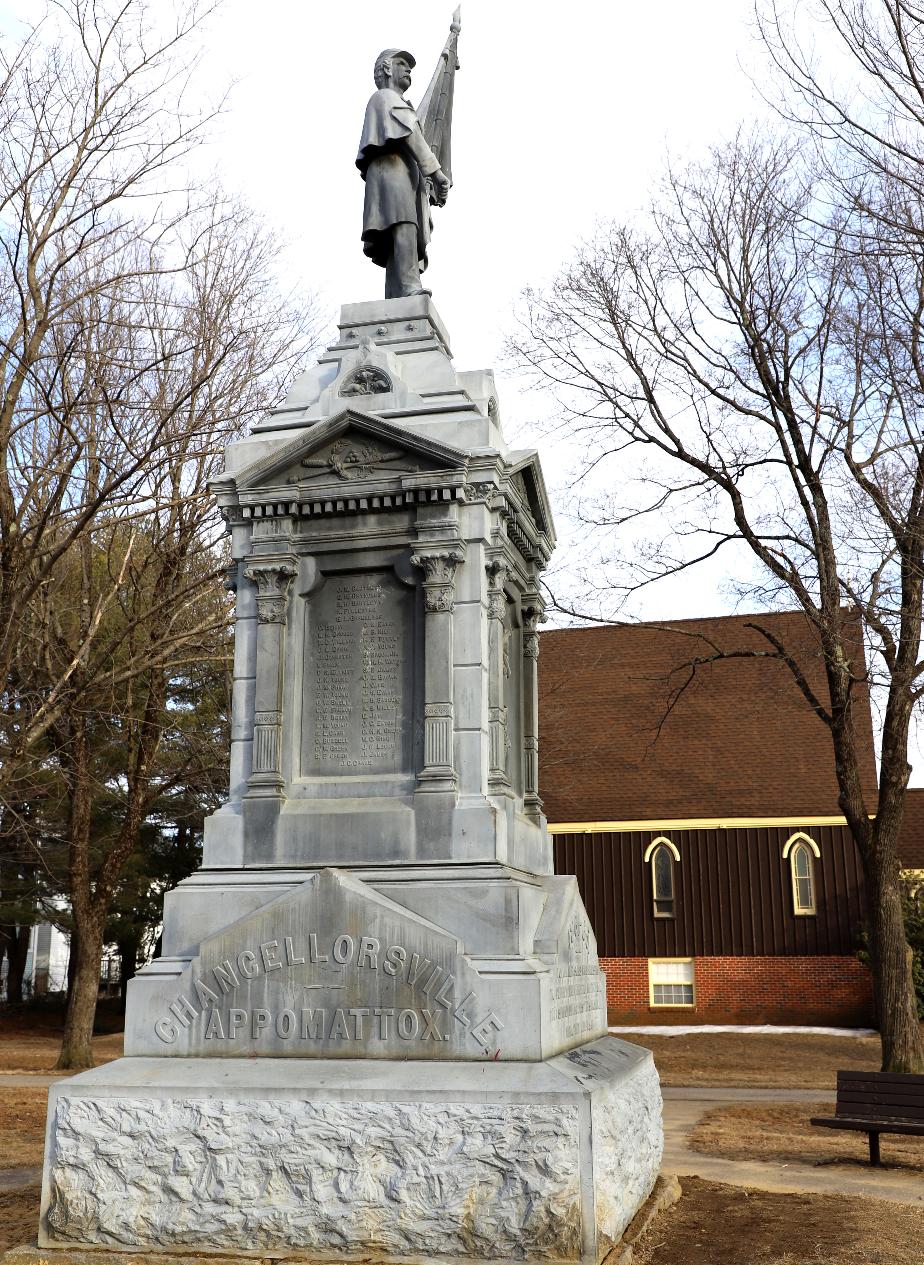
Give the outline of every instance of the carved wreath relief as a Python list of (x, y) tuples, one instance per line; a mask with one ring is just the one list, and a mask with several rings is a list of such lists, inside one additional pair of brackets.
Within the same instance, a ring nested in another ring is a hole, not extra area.
[(350, 397), (389, 393), (393, 390), (393, 385), (389, 377), (383, 370), (371, 365), (365, 365), (355, 370), (346, 377), (338, 392), (341, 397)]
[[(321, 473), (329, 473), (345, 481), (364, 478), (389, 467), (394, 468), (392, 463), (407, 455), (399, 451), (383, 449), (371, 442), (365, 442), (343, 437), (333, 442), (325, 454), (304, 459), (300, 464), (305, 468)], [(405, 472), (416, 467), (401, 466)]]

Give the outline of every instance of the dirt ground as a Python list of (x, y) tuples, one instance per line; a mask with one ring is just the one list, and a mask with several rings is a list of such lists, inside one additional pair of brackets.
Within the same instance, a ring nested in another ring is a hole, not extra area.
[(807, 1034), (704, 1033), (670, 1037), (646, 1034), (619, 1033), (622, 1038), (652, 1050), (662, 1083), (667, 1086), (695, 1086), (835, 1089), (837, 1070), (843, 1068), (878, 1070), (881, 1065), (881, 1045), (878, 1037), (830, 1036)]
[[(880, 1201), (836, 1196), (778, 1194), (738, 1188), (684, 1177), (682, 1199), (660, 1216), (643, 1239), (635, 1246), (634, 1265), (823, 1265), (924, 1265), (924, 1238), (921, 1231), (922, 1210)], [(0, 1250), (35, 1239), (41, 1189), (34, 1186), (0, 1194)]]
[[(811, 1116), (828, 1116), (832, 1114), (831, 1104), (807, 1101), (803, 1103), (768, 1104), (747, 1104), (718, 1108), (706, 1112), (694, 1129), (690, 1141), (692, 1150), (729, 1159), (814, 1163), (853, 1162), (868, 1164), (868, 1144), (866, 1134), (812, 1127), (808, 1122)], [(881, 1148), (884, 1165), (924, 1173), (924, 1136), (881, 1135)]]
[(37, 1184), (8, 1191), (0, 1190), (0, 1251), (23, 1244), (35, 1241), (39, 1217), (41, 1187)]
[(771, 1193), (719, 1184), (684, 1176), (682, 1200), (659, 1216), (643, 1239), (636, 1245), (632, 1265), (816, 1265), (924, 1265), (924, 1238), (921, 1209), (876, 1200), (828, 1195)]
[(0, 1170), (42, 1164), (48, 1090), (43, 1088), (4, 1087), (0, 1077)]

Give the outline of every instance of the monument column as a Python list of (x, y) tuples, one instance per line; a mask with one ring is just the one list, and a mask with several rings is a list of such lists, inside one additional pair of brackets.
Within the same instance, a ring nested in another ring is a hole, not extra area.
[(492, 793), (505, 793), (512, 790), (507, 767), (507, 710), (505, 702), (505, 684), (504, 644), (507, 603), (504, 587), (508, 566), (502, 559), (492, 559), (486, 565), (488, 577), (488, 651), (489, 753), (489, 788)]
[(465, 556), (459, 548), (416, 552), (411, 558), (411, 563), (422, 570), (425, 612), (424, 660), (424, 762), (418, 778), (419, 789), (430, 791), (454, 791), (457, 786), (453, 755), (453, 623), (455, 571)]
[(249, 795), (275, 795), (284, 785), (281, 763), (282, 694), (288, 591), (292, 579), (297, 573), (296, 560), (291, 555), (254, 559), (246, 565), (244, 575), (256, 585), (257, 621), (256, 680), (255, 688), (252, 769), (249, 781)]
[(524, 786), (524, 808), (528, 816), (538, 817), (543, 805), (538, 792), (539, 725), (538, 720), (538, 670), (539, 642), (538, 625), (544, 618), (544, 604), (538, 593), (532, 593), (526, 596), (521, 608), (523, 636), (523, 659), (522, 663)]

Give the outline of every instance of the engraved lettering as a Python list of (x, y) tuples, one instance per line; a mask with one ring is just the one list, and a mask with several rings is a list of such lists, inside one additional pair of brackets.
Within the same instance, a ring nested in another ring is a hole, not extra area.
[(600, 1022), (602, 1017), (601, 974), (596, 963), (588, 959), (590, 948), (590, 930), (582, 919), (574, 918), (569, 933), (570, 948), (569, 961), (556, 967), (551, 981), (549, 1015), (558, 1027), (560, 1035), (566, 1039), (590, 1033)]
[(426, 1025), (422, 1034), (422, 1041), (431, 1040), (442, 1041), (443, 1038), (436, 1020), (436, 1016), (426, 1009), (422, 1009), (421, 1013)]
[(154, 1030), (157, 1036), (166, 1044), (172, 1044), (176, 1041), (178, 1033), (176, 1026), (168, 1020), (161, 1019), (156, 1022), (154, 1026)]
[(261, 943), (259, 947), (265, 972), (269, 972), (277, 969), (282, 969), (283, 964), (278, 958), (278, 941), (274, 940), (265, 943)]
[(288, 1039), (292, 1037), (296, 1026), (296, 1017), (294, 1011), (285, 1008), (276, 1018), (275, 1023), (275, 1030), (278, 1036), (282, 1039)]
[(301, 1039), (316, 1039), (323, 1036), (324, 1024), (326, 1016), (326, 1010), (322, 1008), (302, 1008), (301, 1013)]
[(347, 1027), (343, 1009), (336, 1009), (330, 1031), (328, 1035), (329, 1039), (351, 1039)]
[(215, 966), (212, 973), (222, 993), (226, 994), (239, 985), (239, 979), (231, 963), (230, 959), (226, 959), (223, 963)]
[(315, 604), (314, 643), (314, 667), (308, 683), (313, 695), (313, 722), (304, 753), (312, 773), (371, 772), (396, 772), (405, 766), (407, 755), (405, 738), (407, 705), (410, 623), (412, 596), (385, 578), (373, 574), (364, 576), (331, 576)]
[(435, 996), (434, 1001), (447, 1009), (451, 1008), (451, 1000), (449, 996), (453, 989), (455, 980), (452, 974), (448, 974), (446, 979)]
[(407, 951), (400, 945), (389, 946), (385, 954), (385, 959), (383, 963), (383, 968), (386, 973), (392, 976), (397, 976), (407, 958)]
[(256, 955), (251, 951), (247, 950), (241, 952), (238, 956), (237, 963), (240, 974), (245, 978), (254, 978), (257, 974)]
[(455, 1020), (467, 1028), (471, 1026), (471, 1018), (464, 1013), (464, 1009), (467, 1004), (475, 999), (475, 992), (470, 992), (458, 1004), (453, 1011), (453, 1016)]
[(205, 1034), (205, 1040), (216, 1038), (224, 1039), (225, 1035), (222, 1023), (221, 1012), (214, 1007), (209, 1010)]
[(398, 1033), (401, 1038), (405, 1040), (410, 1040), (417, 1037), (419, 1029), (419, 1021), (417, 1013), (415, 1010), (406, 1009), (401, 1011), (398, 1017)]
[(443, 972), (442, 968), (439, 966), (435, 966), (433, 971), (425, 983), (421, 986), (423, 992), (428, 993), (434, 982)]
[(269, 1011), (263, 1008), (255, 1008), (252, 1013), (252, 1023), (251, 1032), (252, 1038), (256, 1039), (265, 1028), (269, 1026), (271, 1016)]
[(504, 1025), (494, 1011), (490, 1011), (486, 1017), (472, 1030), (472, 1034), (484, 1047), (489, 1048), (489, 1040), (493, 1035), (493, 1030), (498, 1031), (502, 1030)]
[(188, 1027), (190, 1023), (193, 1019), (197, 1018), (199, 1013), (187, 998), (180, 996), (169, 1006), (170, 1010), (183, 1027)]
[(424, 973), (432, 964), (429, 959), (425, 958), (421, 961), (420, 957), (417, 953), (413, 953), (408, 971), (407, 982), (413, 988)]
[(317, 933), (309, 933), (309, 955), (311, 963), (325, 963), (329, 961), (328, 955), (318, 953)]
[(306, 963), (303, 956), (299, 957), (295, 956), (292, 937), (285, 937), (284, 939), (286, 962), (290, 966)]
[(375, 1008), (374, 1015), (379, 1021), (379, 1038), (383, 1040), (388, 1039), (389, 1033), (389, 1019), (395, 1015), (395, 1008)]
[(377, 969), (378, 957), (380, 946), (379, 941), (372, 937), (364, 936), (360, 940), (360, 944), (359, 955), (357, 961), (357, 967), (362, 967), (367, 964), (373, 969)]
[(354, 1018), (354, 1026), (353, 1039), (361, 1040), (364, 1039), (364, 1026), (363, 1021), (365, 1016), (369, 1015), (371, 1012), (369, 1008), (351, 1008), (348, 1013)]
[(231, 1008), (229, 1015), (229, 1037), (233, 1039), (236, 1035), (239, 1029), (245, 1026), (247, 1019), (247, 1014), (246, 1010), (235, 1008)]
[(194, 979), (194, 989), (201, 1004), (203, 1009), (217, 1005), (220, 1000), (217, 994), (213, 991), (199, 979)]
[(355, 949), (355, 945), (352, 937), (346, 934), (342, 934), (335, 940), (332, 951), (334, 961), (340, 964), (345, 964), (351, 961), (353, 957)]

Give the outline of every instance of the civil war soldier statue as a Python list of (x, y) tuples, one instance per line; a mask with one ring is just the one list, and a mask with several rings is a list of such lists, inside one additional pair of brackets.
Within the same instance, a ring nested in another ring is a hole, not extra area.
[(365, 181), (363, 232), (364, 253), (386, 271), (385, 299), (430, 293), (421, 287), (421, 273), (427, 265), (427, 249), (432, 226), (429, 204), (444, 205), (452, 183), (427, 141), (413, 106), (403, 96), (411, 85), (411, 73), (416, 61), (406, 50), (388, 49), (381, 53), (375, 62), (374, 75), (377, 90), (367, 104), (362, 136), (356, 163)]

